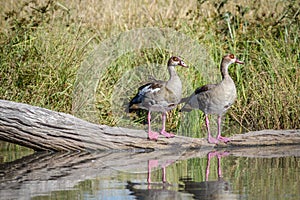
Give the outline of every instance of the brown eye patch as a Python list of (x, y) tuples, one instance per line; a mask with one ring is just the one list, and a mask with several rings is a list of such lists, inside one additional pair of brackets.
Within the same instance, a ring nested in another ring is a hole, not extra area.
[(234, 55), (232, 54), (229, 55), (230, 59), (234, 59)]
[(177, 57), (173, 57), (174, 62), (175, 61), (179, 61), (179, 59)]

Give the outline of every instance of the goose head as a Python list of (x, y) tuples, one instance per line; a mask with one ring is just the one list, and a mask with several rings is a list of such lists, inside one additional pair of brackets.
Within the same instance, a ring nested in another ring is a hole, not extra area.
[(175, 67), (176, 66), (181, 66), (187, 68), (188, 68), (188, 67), (180, 57), (176, 56), (173, 56), (169, 59), (168, 64), (169, 68), (171, 66)]
[(227, 54), (229, 55), (225, 55), (223, 58), (223, 61), (222, 62), (227, 64), (228, 65), (232, 64), (233, 63), (243, 64), (245, 63), (241, 61), (233, 54)]

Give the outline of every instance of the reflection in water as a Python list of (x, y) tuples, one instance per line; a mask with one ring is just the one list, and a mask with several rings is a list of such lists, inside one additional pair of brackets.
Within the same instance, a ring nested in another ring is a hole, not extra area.
[[(32, 199), (36, 200), (53, 199), (168, 199), (221, 199), (237, 199), (281, 199), (298, 200), (300, 195), (299, 185), (300, 179), (300, 146), (279, 146), (281, 147), (247, 148), (238, 148), (230, 149), (226, 152), (210, 152), (206, 149), (186, 151), (177, 156), (173, 151), (155, 151), (143, 153), (125, 152), (97, 152), (93, 153), (83, 152), (66, 152), (58, 153), (44, 152), (36, 153), (8, 162), (0, 164), (0, 199)], [(184, 179), (179, 177), (189, 177)]]
[(7, 162), (11, 162), (15, 160), (19, 159), (23, 157), (34, 153), (35, 152), (31, 149), (14, 144), (8, 142), (4, 142), (0, 140), (0, 164), (6, 163)]
[(130, 195), (134, 196), (136, 200), (137, 199), (152, 199), (156, 200), (167, 199), (173, 199), (171, 200), (177, 199), (181, 199), (181, 197), (184, 196), (177, 191), (178, 190), (173, 190), (169, 188), (168, 189), (168, 184), (164, 183), (155, 185), (156, 187), (152, 189), (144, 189), (140, 184), (131, 182), (128, 182), (126, 188), (127, 189), (130, 191)]
[[(160, 165), (158, 165), (158, 160), (149, 160), (148, 163), (148, 185), (150, 190), (151, 188), (151, 174), (152, 168), (156, 168)], [(164, 163), (163, 163), (161, 167), (162, 167), (162, 182), (165, 183), (166, 183), (166, 167), (174, 162), (175, 161), (168, 161)]]
[[(201, 182), (194, 182), (191, 178), (181, 179), (183, 183), (183, 190), (180, 190), (180, 192), (184, 192), (193, 195), (193, 198), (198, 199), (238, 199), (238, 195), (233, 194), (232, 189), (227, 181), (223, 180), (222, 176), (221, 163), (221, 157), (229, 156), (229, 152), (220, 152), (215, 151), (207, 153), (207, 161), (205, 177), (205, 181)], [(177, 192), (178, 188), (177, 187), (175, 191), (167, 187), (173, 187), (166, 182), (166, 167), (173, 162), (168, 162), (161, 164), (162, 173), (161, 182), (153, 184), (151, 181), (151, 173), (152, 169), (158, 167), (158, 160), (148, 160), (148, 188), (146, 189), (141, 187), (141, 184), (130, 182), (129, 181), (126, 188), (131, 191), (131, 195), (135, 196), (138, 199), (166, 199), (167, 197), (170, 199), (180, 199), (184, 194)], [(217, 162), (218, 180), (209, 180), (210, 169), (210, 165), (212, 157), (217, 157)], [(156, 189), (153, 189), (152, 186), (155, 186)]]
[[(127, 184), (126, 189), (127, 189), (131, 192), (130, 194), (138, 199), (181, 199), (180, 196), (182, 196), (177, 190), (176, 186), (173, 185), (168, 183), (166, 177), (166, 167), (173, 163), (175, 161), (166, 161), (159, 165), (159, 160), (148, 160), (148, 167), (147, 188), (143, 187), (143, 184), (138, 183), (134, 183), (130, 181), (127, 182)], [(151, 171), (158, 168), (159, 167), (160, 167), (162, 171), (162, 173), (161, 182), (152, 182), (151, 179)]]
[[(217, 152), (216, 151), (208, 153), (207, 157), (208, 157), (207, 161), (205, 181), (201, 182), (195, 182), (188, 178), (182, 180), (184, 183), (183, 187), (184, 187), (183, 191), (193, 194), (195, 199), (238, 199), (238, 195), (233, 194), (232, 189), (230, 186), (229, 182), (223, 180), (221, 168), (221, 157), (227, 156), (230, 154), (227, 152)], [(217, 171), (218, 169), (218, 179), (212, 181), (211, 179), (209, 182), (210, 165), (211, 159), (215, 156), (216, 156), (218, 160)]]

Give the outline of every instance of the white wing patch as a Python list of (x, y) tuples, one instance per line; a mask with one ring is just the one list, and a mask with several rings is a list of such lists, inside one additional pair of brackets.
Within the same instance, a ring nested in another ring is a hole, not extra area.
[(139, 91), (139, 95), (145, 95), (145, 93), (149, 93), (147, 92), (152, 93), (160, 91), (160, 88), (151, 89), (153, 88), (151, 88), (151, 84), (145, 87), (141, 90)]

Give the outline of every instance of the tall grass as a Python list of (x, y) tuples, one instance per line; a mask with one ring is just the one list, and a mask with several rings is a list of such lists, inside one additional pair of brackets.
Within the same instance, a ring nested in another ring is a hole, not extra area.
[[(265, 129), (269, 128), (280, 129), (284, 129), (299, 128), (299, 112), (300, 108), (299, 103), (299, 83), (300, 79), (299, 60), (299, 47), (298, 49), (299, 40), (298, 35), (292, 39), (295, 41), (286, 41), (282, 37), (254, 40), (252, 44), (248, 44), (252, 51), (258, 49), (260, 54), (254, 54), (249, 56), (249, 64), (245, 67), (249, 68), (240, 83), (239, 88), (238, 86), (239, 91), (246, 91), (240, 97), (234, 110), (234, 114), (241, 124), (252, 129)], [(243, 107), (242, 112), (235, 110), (240, 107)]]
[[(299, 128), (300, 114), (299, 104), (300, 88), (299, 12), (300, 6), (298, 1), (256, 1), (252, 2), (242, 1), (238, 4), (234, 1), (190, 1), (186, 2), (162, 1), (151, 2), (145, 1), (90, 1), (84, 4), (77, 1), (50, 1), (34, 0), (35, 1), (11, 2), (3, 1), (1, 10), (0, 53), (1, 64), (0, 71), (0, 98), (15, 101), (27, 103), (63, 112), (72, 113), (72, 98), (77, 69), (93, 50), (98, 45), (104, 40), (123, 31), (144, 27), (157, 27), (164, 28), (169, 27), (187, 35), (205, 46), (215, 65), (217, 72), (222, 55), (229, 52), (235, 53), (242, 60), (246, 63), (243, 67), (234, 66), (230, 68), (230, 72), (237, 86), (238, 94), (238, 99), (224, 119), (224, 130), (232, 133), (232, 127), (243, 127), (238, 131), (245, 130), (274, 129), (288, 129)], [(156, 49), (147, 49), (140, 52), (131, 52), (118, 58), (104, 72), (97, 90), (97, 108), (99, 112), (99, 123), (117, 126), (124, 123), (112, 110), (114, 87), (126, 72), (145, 63), (156, 63), (164, 66), (168, 57), (172, 52)], [(193, 112), (187, 115), (180, 114), (176, 108), (169, 113), (168, 124), (168, 129), (176, 131), (180, 126), (187, 136), (203, 137), (203, 115), (199, 112)], [(202, 74), (196, 71), (196, 66), (192, 66), (188, 71), (180, 70), (179, 74), (187, 80), (193, 89), (207, 83)], [(140, 82), (146, 81), (146, 77), (140, 77)], [(184, 96), (193, 90), (187, 90)], [(159, 76), (154, 72), (153, 76)]]
[[(33, 5), (25, 3), (18, 9), (6, 12), (6, 22), (8, 27), (0, 33), (1, 41), (1, 51), (0, 55), (1, 63), (0, 74), (1, 72), (0, 86), (1, 99), (27, 103), (52, 109), (66, 112), (70, 111), (70, 106), (72, 102), (72, 88), (77, 69), (84, 53), (82, 46), (84, 42), (81, 38), (81, 33), (80, 26), (69, 25), (64, 21), (51, 22), (54, 18), (51, 14), (52, 9), (51, 4)], [(64, 12), (61, 13), (63, 17)]]

